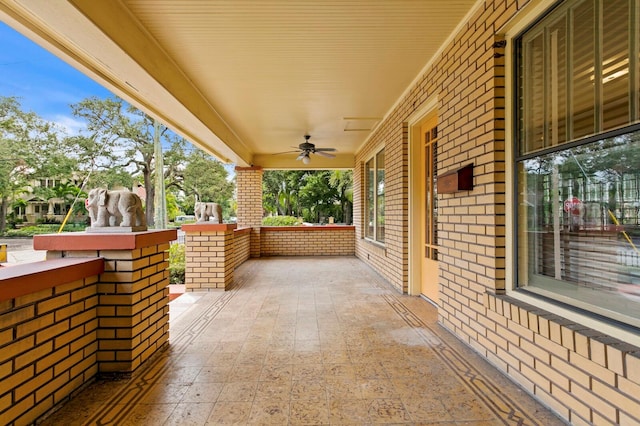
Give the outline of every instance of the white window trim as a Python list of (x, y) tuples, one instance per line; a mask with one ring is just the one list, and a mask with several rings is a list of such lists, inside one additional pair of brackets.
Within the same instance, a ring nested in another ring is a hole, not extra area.
[[(511, 21), (497, 33), (503, 35), (507, 43), (505, 49), (505, 130), (505, 159), (507, 165), (505, 176), (506, 182), (514, 183), (516, 176), (514, 164), (515, 156), (514, 136), (515, 108), (515, 93), (516, 83), (514, 79), (515, 74), (514, 51), (514, 42), (518, 35), (534, 22), (557, 2), (553, 0), (540, 0), (531, 2)], [(517, 261), (516, 256), (516, 230), (515, 223), (516, 213), (513, 208), (517, 189), (512, 184), (507, 186), (505, 199), (507, 208), (506, 235), (505, 241), (508, 258), (506, 264), (506, 289), (510, 296), (515, 296), (516, 282), (515, 274)]]
[[(385, 145), (379, 145), (373, 150), (373, 154), (366, 159), (363, 163), (364, 173), (364, 190), (365, 210), (364, 214), (365, 218), (363, 222), (364, 226), (363, 235), (365, 240), (383, 248), (385, 247), (385, 242), (377, 240), (378, 233), (377, 216), (378, 204), (377, 199), (378, 195), (376, 190), (377, 186), (377, 157), (380, 152), (385, 150)], [(367, 235), (368, 225), (367, 195), (368, 193), (368, 178), (366, 164), (373, 159), (374, 171), (374, 180), (375, 178), (373, 196), (373, 221), (374, 219), (373, 233), (372, 237)], [(386, 167), (385, 165), (385, 198), (386, 198)], [(386, 165), (386, 152), (385, 154), (385, 163)], [(385, 200), (385, 208), (386, 206), (386, 199)], [(385, 218), (385, 224), (386, 222), (386, 216)]]
[(515, 98), (516, 83), (513, 76), (515, 76), (514, 49), (515, 40), (527, 27), (535, 22), (558, 2), (554, 0), (538, 0), (531, 2), (511, 21), (504, 26), (497, 34), (503, 35), (507, 43), (505, 50), (505, 135), (506, 139), (505, 148), (506, 170), (505, 179), (512, 184), (507, 185), (505, 198), (507, 209), (506, 232), (506, 276), (505, 283), (507, 296), (519, 300), (567, 319), (640, 347), (640, 335), (596, 316), (582, 313), (575, 309), (570, 309), (523, 291), (517, 291), (516, 260), (516, 213), (514, 205), (517, 190), (514, 185), (516, 176), (515, 163), (515, 136), (514, 132), (515, 108), (514, 102)]

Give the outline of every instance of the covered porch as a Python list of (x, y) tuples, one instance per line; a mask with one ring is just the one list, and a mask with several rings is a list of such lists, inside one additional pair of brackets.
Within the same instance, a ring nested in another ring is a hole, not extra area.
[(44, 421), (44, 425), (116, 424), (120, 425), (251, 424), (415, 424), (420, 423), (492, 425), (514, 424), (545, 425), (562, 424), (559, 420), (436, 323), (436, 308), (422, 299), (399, 294), (375, 272), (355, 257), (286, 257), (251, 259), (236, 269), (235, 284), (227, 291), (197, 292), (187, 293), (170, 303), (170, 345), (153, 358), (130, 379), (112, 380), (102, 379), (81, 390), (71, 401)]
[[(202, 414), (194, 423), (257, 422), (284, 424), (362, 423), (551, 424), (552, 418), (530, 401), (532, 396), (571, 424), (640, 424), (640, 315), (638, 301), (612, 289), (639, 288), (632, 279), (638, 268), (609, 270), (590, 299), (582, 296), (583, 283), (561, 273), (560, 225), (597, 217), (616, 219), (616, 207), (640, 206), (637, 158), (640, 130), (640, 0), (556, 0), (362, 1), (321, 4), (307, 1), (193, 2), (122, 0), (117, 2), (0, 0), (0, 18), (206, 151), (237, 167), (238, 229), (194, 230), (193, 290), (212, 290), (195, 301), (173, 324), (171, 340), (167, 334), (166, 250), (172, 235), (159, 240), (145, 235), (131, 244), (78, 249), (88, 261), (57, 259), (62, 266), (87, 269), (79, 282), (61, 282), (0, 304), (12, 316), (0, 333), (0, 422), (22, 424), (29, 403), (35, 419), (66, 399), (78, 386), (103, 371), (134, 371), (133, 379), (84, 390), (65, 415), (86, 422), (159, 424)], [(272, 233), (262, 228), (261, 171), (273, 169), (353, 169), (353, 237), (346, 238), (354, 255), (338, 259), (259, 259), (271, 246)], [(579, 183), (611, 174), (611, 189), (592, 196), (603, 214), (594, 216), (574, 207), (574, 195), (593, 186)], [(594, 274), (609, 261), (598, 257), (601, 240), (574, 239), (584, 271)], [(616, 151), (616, 162), (604, 161), (587, 174), (579, 161), (595, 150), (603, 160)], [(319, 149), (331, 149), (335, 158), (320, 157), (298, 145), (307, 134)], [(566, 179), (558, 179), (557, 167), (539, 168), (537, 164), (555, 164), (566, 158)], [(553, 228), (554, 245), (531, 235)], [(61, 350), (45, 358), (30, 342)], [(517, 385), (479, 366), (488, 361)], [(616, 182), (613, 173), (619, 165), (633, 178)], [(635, 246), (631, 239), (616, 235), (620, 247)], [(57, 302), (85, 303), (85, 312)], [(568, 197), (554, 195), (562, 180)], [(554, 259), (553, 275), (545, 269), (547, 259)], [(74, 327), (35, 318), (36, 313)], [(640, 235), (637, 221), (627, 230)], [(538, 208), (523, 208), (535, 198)]]

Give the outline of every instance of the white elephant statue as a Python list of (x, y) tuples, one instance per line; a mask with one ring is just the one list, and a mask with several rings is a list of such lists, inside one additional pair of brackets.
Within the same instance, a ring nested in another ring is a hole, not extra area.
[(89, 191), (86, 206), (90, 216), (92, 228), (113, 227), (117, 226), (124, 227), (133, 227), (146, 229), (146, 219), (142, 207), (142, 203), (138, 195), (126, 190), (109, 191), (103, 188), (96, 188)]
[(211, 202), (196, 202), (194, 207), (194, 211), (196, 219), (198, 223), (207, 222), (213, 217), (215, 223), (223, 223), (222, 212), (222, 208), (219, 204)]

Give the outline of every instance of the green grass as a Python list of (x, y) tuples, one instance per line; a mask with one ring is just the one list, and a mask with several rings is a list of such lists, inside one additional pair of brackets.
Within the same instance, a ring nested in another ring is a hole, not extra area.
[[(40, 224), (42, 225), (28, 226), (17, 229), (12, 229), (6, 230), (4, 236), (9, 237), (30, 237), (35, 235), (57, 233), (60, 227), (60, 224)], [(82, 223), (80, 224), (66, 224), (62, 232), (78, 232), (86, 230), (86, 224)]]

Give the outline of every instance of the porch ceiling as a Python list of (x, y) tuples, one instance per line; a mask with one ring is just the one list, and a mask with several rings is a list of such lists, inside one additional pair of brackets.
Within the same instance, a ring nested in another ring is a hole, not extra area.
[[(317, 2), (306, 0), (180, 0), (121, 0), (117, 1), (71, 0), (0, 0), (0, 19), (59, 56), (115, 93), (168, 125), (198, 146), (223, 160), (245, 166), (252, 164), (270, 168), (350, 168), (354, 166), (354, 155), (377, 125), (472, 9), (477, 0), (362, 0)], [(308, 167), (296, 160), (296, 153), (273, 155), (291, 149), (304, 141), (306, 133), (318, 147), (334, 147), (338, 151), (335, 159), (313, 156)]]

